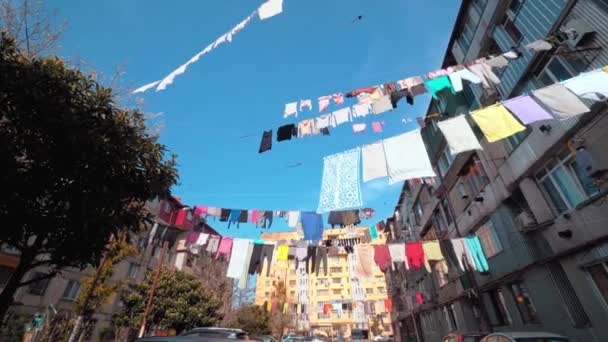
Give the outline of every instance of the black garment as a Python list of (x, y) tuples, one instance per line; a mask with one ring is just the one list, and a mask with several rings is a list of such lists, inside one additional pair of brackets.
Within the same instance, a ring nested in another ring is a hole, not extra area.
[(230, 214), (231, 210), (232, 209), (228, 209), (222, 208), (221, 211), (220, 218), (220, 222), (227, 222), (229, 219)]
[(254, 244), (254, 245), (249, 265), (248, 272), (252, 276), (256, 271), (260, 262), (262, 251), (264, 245), (258, 244)]
[(345, 246), (345, 248), (346, 252), (350, 254), (354, 253), (354, 247), (352, 246)]
[(385, 221), (379, 221), (376, 226), (376, 227), (378, 230), (379, 231), (386, 231), (386, 226), (384, 222)]
[[(246, 210), (241, 210), (240, 213), (238, 220), (238, 223), (243, 223), (247, 223), (248, 221), (248, 211)], [(237, 223), (237, 228), (238, 226), (238, 224)]]
[(272, 130), (268, 130), (270, 131), (264, 131), (261, 141), (259, 151), (259, 153), (262, 153), (272, 149)]
[(398, 91), (391, 93), (390, 97), (391, 101), (391, 103), (395, 109), (397, 107), (397, 103), (404, 97), (406, 97), (407, 103), (411, 105), (413, 105), (414, 102), (413, 97), (410, 91), (406, 88), (407, 89), (402, 89)]
[(342, 212), (343, 222), (344, 225), (356, 225), (360, 223), (361, 221), (359, 217), (359, 210), (348, 210)]
[[(273, 220), (273, 216), (274, 212), (272, 211), (265, 211), (264, 214), (264, 219), (265, 227), (269, 229), (271, 227)], [(268, 224), (266, 224), (266, 221), (268, 221)]]
[(316, 246), (308, 246), (307, 250), (306, 265), (306, 269), (307, 273), (312, 273), (315, 271), (316, 251)]
[(270, 272), (274, 247), (276, 246), (272, 245), (268, 245), (264, 244), (262, 248), (258, 265), (258, 269), (255, 271), (259, 274), (262, 272), (264, 260), (265, 258), (267, 261), (267, 272), (266, 276), (268, 277), (270, 276)]
[(316, 267), (316, 275), (318, 278), (321, 262), (323, 262), (324, 274), (326, 277), (327, 275), (328, 251), (328, 247), (319, 246), (318, 248), (317, 246), (316, 264), (315, 269)]
[(279, 127), (277, 131), (277, 140), (278, 142), (286, 140), (290, 140), (292, 137), (296, 136), (297, 132), (295, 124), (290, 124)]
[(341, 211), (330, 211), (330, 213), (328, 219), (328, 225), (329, 223), (332, 227), (332, 228), (336, 225), (338, 225), (343, 226), (344, 224), (343, 216)]
[(323, 135), (328, 135), (329, 137), (330, 133), (329, 128), (327, 127), (323, 127), (325, 128), (321, 128), (320, 131), (322, 134)]

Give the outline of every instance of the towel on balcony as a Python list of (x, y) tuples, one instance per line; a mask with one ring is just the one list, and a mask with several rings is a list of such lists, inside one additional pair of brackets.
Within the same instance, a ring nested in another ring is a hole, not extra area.
[(525, 130), (525, 126), (521, 125), (505, 107), (501, 104), (496, 104), (471, 113), (472, 117), (484, 134), (488, 142), (494, 142), (508, 137), (518, 132)]
[(374, 260), (377, 266), (379, 267), (382, 272), (386, 272), (386, 271), (391, 263), (391, 258), (388, 246), (384, 244), (380, 245), (374, 245)]
[(561, 83), (578, 96), (596, 101), (604, 101), (608, 96), (608, 74), (602, 70), (596, 70), (591, 72), (583, 73)]
[(442, 76), (435, 78), (423, 81), (424, 82), (428, 90), (432, 95), (434, 99), (438, 99), (437, 93), (444, 89), (449, 89), (452, 94), (456, 94), (454, 88), (448, 76)]
[(357, 255), (355, 269), (356, 273), (359, 278), (371, 278), (373, 275), (373, 259), (374, 251), (372, 245), (366, 244), (358, 244), (354, 248)]
[(459, 153), (472, 150), (481, 150), (482, 148), (478, 141), (465, 116), (461, 115), (436, 123), (444, 136), (450, 149), (451, 154), (454, 156)]
[[(458, 265), (461, 271), (465, 271), (468, 269), (478, 270), (477, 269), (471, 253), (467, 244), (464, 238), (457, 238), (455, 239), (451, 239), (452, 246), (458, 262)], [(465, 267), (465, 263), (468, 264), (468, 268)]]
[(289, 246), (287, 245), (279, 245), (277, 248), (276, 260), (279, 261), (287, 261), (288, 259), (289, 250)]
[(409, 269), (406, 257), (405, 244), (401, 243), (397, 244), (390, 244), (388, 245), (390, 254), (392, 261), (392, 269), (396, 271), (395, 263), (399, 262), (403, 262), (405, 265), (406, 269)]
[(420, 269), (424, 261), (424, 253), (423, 248), (421, 242), (407, 242), (406, 245), (406, 255), (408, 264), (415, 270)]
[(374, 179), (385, 177), (388, 175), (386, 165), (385, 153), (384, 148), (382, 141), (371, 144), (363, 146), (362, 149), (362, 158), (363, 170), (362, 172), (363, 182), (367, 182)]
[(553, 85), (533, 91), (533, 96), (552, 112), (557, 119), (563, 120), (568, 119), (573, 116), (580, 115), (589, 111), (589, 108), (573, 93), (560, 83), (558, 83)]
[(430, 266), (429, 261), (439, 261), (444, 259), (443, 255), (441, 251), (439, 242), (436, 240), (431, 241), (427, 241), (423, 242), (422, 247), (424, 254), (424, 262), (427, 272), (431, 273), (431, 269)]
[(408, 179), (426, 177), (434, 177), (435, 175), (430, 162), (428, 156), (424, 143), (418, 130), (415, 130), (393, 137), (384, 140), (383, 142), (390, 185)]
[(362, 207), (362, 202), (359, 178), (359, 170), (360, 148), (356, 148), (344, 152), (328, 156), (324, 158), (324, 165), (320, 198), (317, 213), (358, 207)]
[(248, 266), (250, 261), (251, 256), (253, 249), (253, 244), (251, 240), (247, 239), (235, 238), (233, 242), (232, 241), (233, 246), (227, 271), (227, 277), (240, 280), (247, 272), (246, 266)]
[(529, 96), (525, 95), (508, 100), (502, 102), (503, 105), (510, 111), (525, 125), (538, 121), (554, 119), (552, 115), (543, 108), (533, 99)]
[(233, 238), (227, 237), (223, 237), (220, 243), (216, 253), (215, 259), (219, 258), (219, 256), (223, 255), (227, 258), (231, 257), (230, 256), (233, 240)]

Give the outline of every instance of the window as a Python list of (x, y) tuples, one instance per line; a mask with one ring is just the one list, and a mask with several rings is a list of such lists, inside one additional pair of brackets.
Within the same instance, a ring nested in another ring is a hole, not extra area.
[(608, 262), (603, 262), (592, 266), (587, 269), (596, 287), (606, 303), (608, 305)]
[(163, 208), (165, 213), (170, 213), (171, 211), (171, 204), (170, 206), (169, 202), (164, 202), (164, 204)]
[(385, 282), (385, 280), (384, 276), (375, 276), (375, 281), (378, 282)]
[(522, 39), (523, 36), (512, 20), (512, 19), (507, 16), (504, 21), (502, 26), (511, 39), (513, 43), (513, 45), (515, 45), (519, 44)]
[(431, 220), (433, 224), (433, 225), (437, 230), (439, 233), (444, 232), (447, 230), (447, 226), (443, 215), (440, 210), (441, 209), (436, 209), (433, 213)]
[(450, 166), (454, 160), (454, 156), (450, 153), (449, 147), (446, 146), (442, 152), (438, 160), (438, 164), (439, 172), (440, 170), (442, 176), (445, 176)]
[(530, 294), (526, 286), (522, 283), (515, 283), (510, 286), (513, 297), (516, 303), (521, 317), (524, 324), (539, 323), (539, 321), (535, 307), (531, 299)]
[(423, 215), (423, 210), (420, 201), (416, 201), (413, 208), (414, 209), (414, 213), (416, 224), (419, 225), (420, 223), (420, 221)]
[(269, 298), (270, 295), (269, 292), (265, 292), (264, 295), (265, 298)]
[(340, 278), (332, 278), (332, 283), (335, 284), (341, 284), (342, 279)]
[(293, 287), (294, 286), (296, 286), (296, 280), (290, 280), (289, 283), (289, 285)]
[[(39, 280), (34, 282), (29, 285), (29, 291), (28, 291), (30, 294), (42, 296), (44, 293), (48, 285), (49, 281), (48, 277), (47, 279), (45, 279)], [(45, 276), (47, 275), (44, 273), (39, 272), (35, 272), (31, 279), (35, 279)]]
[(385, 293), (386, 291), (384, 287), (378, 287), (377, 289), (378, 293)]
[(342, 267), (330, 267), (330, 273), (342, 273)]
[(81, 285), (80, 285), (79, 281), (69, 280), (63, 293), (62, 298), (62, 299), (67, 300), (71, 300), (71, 301), (75, 300), (75, 299), (79, 293)]
[(587, 198), (587, 194), (584, 190), (580, 180), (585, 174), (579, 175), (574, 158), (568, 153), (560, 158), (554, 159), (547, 164), (536, 176), (545, 196), (556, 214), (560, 214), (567, 210), (575, 207)]
[(128, 269), (127, 276), (131, 279), (135, 279), (137, 276), (139, 271), (139, 267), (137, 264), (133, 263), (129, 263), (129, 267)]
[(295, 296), (295, 291), (290, 291), (290, 296), (293, 297)]
[(448, 274), (447, 262), (444, 260), (442, 260), (434, 264), (433, 268), (434, 268), (438, 284), (441, 287), (445, 286), (449, 281)]
[(549, 61), (545, 67), (536, 77), (538, 82), (543, 86), (546, 86), (563, 81), (572, 77), (576, 75), (564, 64), (559, 56), (553, 56)]
[(325, 290), (327, 289), (323, 290), (317, 290), (317, 295), (320, 296), (325, 296), (329, 295), (329, 290)]
[(502, 326), (503, 325), (510, 325), (512, 322), (511, 318), (507, 309), (505, 300), (501, 289), (499, 288), (489, 292), (489, 294), (492, 308), (494, 312), (495, 320), (492, 325)]
[(487, 184), (488, 184), (489, 180), (481, 163), (477, 156), (474, 156), (462, 170), (466, 170), (463, 181), (466, 185), (468, 193), (471, 198), (475, 196), (481, 192)]
[(458, 328), (455, 312), (455, 308), (454, 304), (451, 304), (444, 307), (443, 310), (444, 315), (445, 319), (448, 323), (449, 329), (451, 331), (457, 330)]
[(270, 280), (266, 280), (265, 282), (265, 286), (270, 286)]
[(366, 293), (369, 294), (373, 294), (373, 289), (371, 288), (366, 288)]
[(505, 146), (506, 144), (507, 153), (511, 154), (524, 140), (529, 134), (532, 130), (528, 127), (526, 127), (526, 129), (522, 131), (516, 133), (510, 136), (505, 139), (504, 140)]
[(509, 10), (515, 17), (519, 11), (523, 3), (523, 1), (521, 0), (512, 0), (509, 6)]
[(488, 220), (476, 230), (475, 234), (480, 240), (486, 258), (492, 257), (501, 252), (503, 248), (499, 238), (497, 234), (493, 222)]
[(342, 294), (342, 290), (340, 289), (333, 289), (332, 292), (333, 295), (340, 295)]

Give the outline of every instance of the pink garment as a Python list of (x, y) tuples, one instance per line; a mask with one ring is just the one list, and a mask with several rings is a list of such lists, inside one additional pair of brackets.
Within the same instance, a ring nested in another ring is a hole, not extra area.
[(360, 133), (364, 134), (366, 129), (366, 124), (364, 123), (358, 123), (352, 125), (354, 135), (355, 134)]
[(194, 213), (196, 215), (200, 216), (208, 213), (208, 207), (206, 206), (195, 206)]
[(423, 293), (417, 293), (415, 297), (417, 303), (422, 305), (423, 303), (424, 305), (424, 298), (422, 294)]
[(319, 112), (323, 112), (324, 111), (329, 107), (330, 101), (330, 96), (322, 96), (318, 98), (319, 106)]
[(304, 108), (309, 108), (307, 109), (312, 110), (312, 104), (310, 99), (305, 99), (307, 100), (300, 100), (299, 109), (301, 111), (303, 111)]
[(225, 255), (228, 261), (229, 261), (230, 256), (232, 247), (233, 239), (234, 238), (227, 237), (223, 237), (218, 248), (216, 255), (216, 259), (220, 257), (218, 256)]
[(259, 211), (257, 210), (251, 210), (251, 213), (249, 217), (249, 221), (252, 223), (253, 223), (257, 224), (259, 217)]
[(200, 232), (190, 231), (186, 239), (186, 246), (194, 244), (198, 239), (200, 235)]
[(337, 105), (339, 105), (343, 103), (344, 101), (344, 97), (342, 93), (337, 93), (332, 95), (334, 103)]
[(444, 69), (441, 69), (436, 71), (427, 73), (427, 77), (430, 79), (436, 78), (441, 76), (445, 76), (449, 74), (449, 71)]
[(378, 133), (383, 132), (384, 121), (379, 121), (381, 122), (373, 122), (372, 124), (372, 128), (375, 133)]

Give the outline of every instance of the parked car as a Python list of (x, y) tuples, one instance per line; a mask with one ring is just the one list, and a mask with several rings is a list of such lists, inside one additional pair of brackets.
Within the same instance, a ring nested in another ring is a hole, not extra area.
[(480, 342), (570, 342), (570, 340), (563, 336), (551, 333), (541, 332), (504, 332), (500, 333), (493, 333), (486, 336)]
[(483, 337), (487, 335), (486, 334), (477, 332), (467, 333), (455, 332), (457, 333), (452, 333), (446, 336), (442, 339), (442, 342), (480, 342)]
[(249, 340), (248, 334), (240, 329), (236, 329), (215, 327), (207, 327), (205, 328), (195, 328), (191, 330), (180, 335), (180, 336), (185, 337), (193, 337), (218, 338), (222, 338), (236, 340)]
[(277, 342), (277, 341), (273, 336), (267, 335), (262, 335), (260, 336), (255, 336), (251, 338), (251, 340), (265, 342)]

